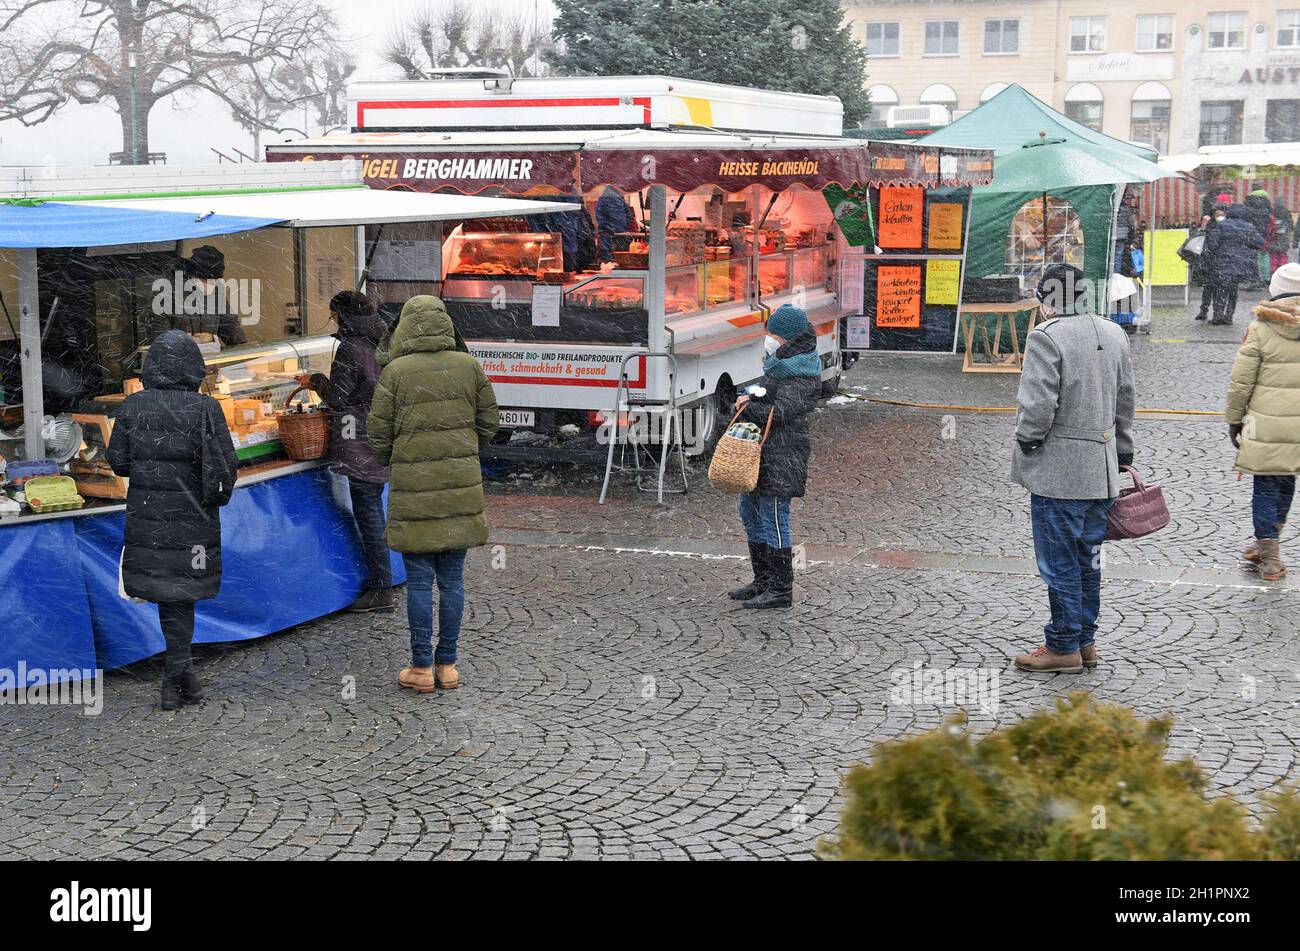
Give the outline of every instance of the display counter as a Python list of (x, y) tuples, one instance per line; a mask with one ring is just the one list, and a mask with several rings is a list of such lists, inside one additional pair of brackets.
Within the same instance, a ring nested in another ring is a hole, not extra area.
[[(197, 605), (195, 643), (207, 643), (243, 640), (268, 635), (343, 609), (357, 597), (366, 574), (345, 480), (317, 461), (280, 465), (241, 475), (230, 503), (221, 510), (223, 575), (220, 596)], [(6, 622), (0, 630), (0, 667), (14, 670), (21, 661), (30, 669), (110, 669), (138, 661), (165, 649), (155, 606), (126, 600), (118, 595), (118, 566), (123, 540), (125, 505), (118, 504), (72, 512), (27, 516), (0, 521), (0, 563), (6, 567)], [(392, 557), (395, 584), (405, 580), (403, 561), (395, 553)]]

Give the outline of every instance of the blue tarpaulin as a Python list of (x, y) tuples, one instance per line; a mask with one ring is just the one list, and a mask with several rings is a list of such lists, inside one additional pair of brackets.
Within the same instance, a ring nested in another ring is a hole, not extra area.
[[(195, 643), (228, 642), (264, 636), (345, 608), (359, 593), (367, 571), (343, 479), (322, 466), (237, 488), (229, 505), (221, 510), (223, 577), (219, 597), (197, 604)], [(5, 565), (3, 622), (0, 626), (0, 669), (16, 670), (22, 661), (28, 669), (115, 668), (146, 658), (165, 649), (155, 605), (127, 601), (118, 595), (118, 568), (125, 516), (121, 510), (23, 524), (19, 521), (0, 526), (0, 563)], [(393, 554), (394, 582), (406, 579), (401, 557)]]
[(225, 215), (209, 215), (201, 218), (189, 213), (87, 206), (54, 202), (35, 204), (0, 204), (0, 248), (19, 249), (46, 248), (77, 248), (139, 243), (168, 242), (242, 232), (278, 224), (285, 219), (248, 217)]

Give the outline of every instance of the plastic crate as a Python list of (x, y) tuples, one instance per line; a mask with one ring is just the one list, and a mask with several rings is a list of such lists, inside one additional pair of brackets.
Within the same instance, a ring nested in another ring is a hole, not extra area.
[(80, 509), (85, 501), (77, 492), (75, 481), (68, 476), (38, 476), (27, 481), (24, 486), (24, 492), (27, 503), (35, 513), (44, 513)]

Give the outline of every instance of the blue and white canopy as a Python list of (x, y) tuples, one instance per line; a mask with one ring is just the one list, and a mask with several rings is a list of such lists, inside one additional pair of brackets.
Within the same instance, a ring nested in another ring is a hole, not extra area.
[(136, 208), (94, 206), (81, 203), (42, 202), (24, 203), (0, 203), (0, 249), (75, 248), (185, 240), (247, 231), (279, 224), (285, 219), (217, 214), (199, 216), (193, 213)]

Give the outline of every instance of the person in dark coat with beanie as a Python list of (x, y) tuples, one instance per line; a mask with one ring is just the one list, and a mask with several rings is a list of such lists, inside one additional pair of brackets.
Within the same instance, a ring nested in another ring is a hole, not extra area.
[(341, 291), (332, 298), (329, 308), (338, 325), (338, 345), (328, 377), (321, 373), (300, 376), (298, 381), (319, 393), (331, 411), (330, 457), (334, 470), (347, 477), (354, 519), (357, 523), (368, 576), (361, 594), (348, 610), (354, 612), (395, 611), (396, 603), (393, 591), (390, 552), (384, 540), (385, 518), (383, 495), (390, 471), (376, 459), (367, 437), (367, 420), (380, 372), (375, 350), (388, 329), (368, 297), (356, 291)]
[(821, 386), (816, 336), (804, 311), (788, 304), (776, 309), (767, 324), (769, 354), (763, 363), (764, 374), (750, 395), (742, 395), (737, 401), (739, 420), (753, 423), (763, 430), (771, 417), (771, 428), (762, 449), (757, 490), (740, 497), (740, 516), (746, 531), (754, 574), (753, 582), (728, 594), (731, 599), (743, 601), (744, 608), (767, 608), (790, 607), (793, 601), (793, 559), (789, 517), (792, 497), (804, 497), (811, 450), (811, 434), (808, 416), (815, 409)]
[(147, 353), (142, 373), (143, 391), (127, 396), (115, 420), (106, 456), (115, 474), (129, 479), (121, 572), (125, 595), (157, 604), (166, 651), (161, 692), (161, 707), (172, 709), (202, 701), (202, 691), (192, 666), (191, 650), (195, 621), (195, 602), (216, 598), (221, 582), (221, 534), (219, 508), (229, 500), (237, 474), (237, 457), (221, 408), (214, 399), (197, 391), (207, 371), (195, 340), (181, 330), (169, 330), (154, 340)]
[(1202, 255), (1202, 265), (1209, 281), (1215, 287), (1213, 325), (1232, 324), (1240, 284), (1254, 280), (1257, 275), (1257, 254), (1265, 248), (1264, 239), (1251, 222), (1249, 212), (1245, 205), (1236, 202), (1227, 209), (1226, 217), (1207, 235)]

